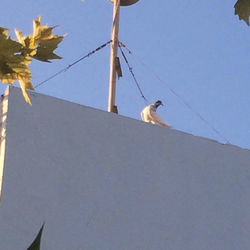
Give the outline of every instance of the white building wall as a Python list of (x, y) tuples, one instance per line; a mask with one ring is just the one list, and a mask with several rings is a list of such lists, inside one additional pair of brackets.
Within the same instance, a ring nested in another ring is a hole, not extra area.
[(7, 88), (5, 93), (6, 94), (1, 96), (0, 115), (0, 202), (1, 200), (1, 192), (2, 184), (4, 161), (5, 155), (6, 129), (6, 124), (8, 109), (8, 94), (9, 88)]
[(31, 94), (33, 106), (25, 104), (18, 88), (9, 88), (6, 145), (3, 184), (0, 211), (0, 250), (25, 250), (34, 239), (43, 223), (45, 223), (41, 244), (41, 250), (119, 250), (237, 250), (250, 250), (250, 151), (229, 145), (222, 145), (217, 142), (128, 118), (35, 93)]

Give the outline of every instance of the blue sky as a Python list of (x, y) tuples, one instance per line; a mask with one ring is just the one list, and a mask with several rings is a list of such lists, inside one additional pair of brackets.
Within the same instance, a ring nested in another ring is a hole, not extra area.
[[(158, 113), (175, 129), (192, 134), (213, 139), (220, 142), (225, 143), (225, 137), (232, 144), (245, 148), (250, 148), (250, 47), (250, 28), (234, 14), (234, 8), (235, 0), (222, 1), (186, 0), (151, 1), (141, 0), (136, 4), (128, 7), (121, 7), (120, 26), (120, 39), (133, 53), (127, 57), (146, 98), (151, 102), (160, 99), (167, 105), (159, 108)], [(33, 76), (32, 83), (36, 85), (94, 49), (110, 40), (113, 5), (107, 0), (63, 0), (24, 0), (1, 0), (0, 26), (8, 28), (12, 38), (15, 38), (14, 28), (18, 28), (25, 34), (32, 34), (32, 20), (41, 15), (43, 24), (59, 25), (54, 32), (59, 35), (68, 34), (56, 52), (64, 59), (57, 60), (50, 64), (33, 61), (31, 68)], [(85, 60), (79, 63), (66, 72), (49, 81), (35, 90), (38, 92), (107, 111), (109, 71), (109, 61), (110, 47), (108, 46)], [(123, 76), (117, 83), (117, 91), (116, 102), (120, 115), (139, 120), (141, 111), (145, 105), (121, 56)], [(200, 114), (210, 124), (223, 136), (220, 136), (199, 117)], [(0, 88), (1, 94), (6, 86), (1, 84)], [(183, 100), (189, 105), (184, 105)], [(178, 97), (172, 91), (177, 92)]]

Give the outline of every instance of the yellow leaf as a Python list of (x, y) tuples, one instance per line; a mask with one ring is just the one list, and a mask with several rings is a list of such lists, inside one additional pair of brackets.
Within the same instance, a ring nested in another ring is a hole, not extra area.
[(18, 80), (18, 76), (21, 75), (22, 77), (29, 78), (31, 77), (30, 71), (28, 67), (27, 67), (30, 63), (31, 62), (30, 58), (24, 55), (23, 54), (23, 45), (15, 41), (8, 37), (8, 33), (7, 29), (1, 28), (0, 29), (0, 80), (3, 82), (12, 84), (15, 80)]
[(25, 100), (28, 104), (32, 105), (30, 98), (28, 94), (27, 89), (29, 89), (33, 90), (34, 88), (30, 81), (27, 79), (21, 78), (20, 77), (19, 82), (22, 92), (23, 96)]
[(38, 60), (48, 62), (53, 59), (61, 59), (61, 57), (55, 54), (54, 51), (57, 47), (59, 43), (63, 40), (64, 36), (58, 36), (51, 33), (55, 27), (50, 27), (46, 25), (41, 25), (41, 17), (39, 17), (33, 21), (33, 34), (26, 36), (22, 35), (21, 31), (15, 29), (15, 33), (18, 40), (18, 42), (11, 39), (8, 35), (8, 29), (0, 27), (0, 81), (4, 83), (12, 84), (16, 81), (20, 81), (19, 82), (25, 101), (31, 105), (31, 101), (28, 94), (27, 89), (33, 90), (34, 88), (31, 82), (31, 74), (30, 70), (28, 66), (31, 62), (31, 57)]
[(34, 58), (41, 61), (50, 62), (50, 60), (55, 59), (61, 59), (61, 57), (55, 54), (54, 51), (58, 46), (59, 43), (63, 40), (64, 36), (59, 36), (52, 34), (53, 29), (57, 26), (51, 27), (50, 27), (46, 25), (41, 25), (41, 18), (40, 16), (35, 20), (33, 22), (33, 38), (35, 42), (36, 46), (36, 54), (31, 56)]

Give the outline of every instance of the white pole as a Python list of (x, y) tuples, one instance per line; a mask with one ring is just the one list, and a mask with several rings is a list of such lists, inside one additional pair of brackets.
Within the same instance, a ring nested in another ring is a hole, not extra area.
[(119, 40), (118, 36), (119, 30), (119, 20), (120, 4), (120, 0), (114, 0), (113, 3), (113, 20), (111, 36), (112, 43), (111, 41), (110, 61), (110, 73), (109, 90), (108, 109), (109, 112), (112, 112), (117, 113), (117, 108), (115, 105), (116, 84), (116, 74), (115, 59), (117, 56), (118, 44)]

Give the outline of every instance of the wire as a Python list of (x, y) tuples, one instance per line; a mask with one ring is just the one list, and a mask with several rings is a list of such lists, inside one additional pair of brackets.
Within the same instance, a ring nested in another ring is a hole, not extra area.
[[(186, 106), (201, 120), (209, 127), (220, 137), (228, 144), (231, 144), (227, 138), (223, 135), (208, 121), (197, 111), (180, 95), (175, 91), (163, 80), (160, 77), (156, 72), (147, 65), (140, 59), (140, 63), (152, 73), (158, 81), (162, 82), (168, 89), (173, 95), (174, 95)], [(127, 46), (123, 43), (119, 41), (119, 46), (121, 46), (125, 48), (128, 52), (129, 54), (134, 55), (131, 51), (131, 50), (127, 48)]]
[(90, 52), (84, 56), (80, 58), (71, 64), (70, 64), (66, 67), (57, 72), (43, 81), (38, 84), (34, 87), (35, 89), (39, 87), (50, 80), (54, 78), (62, 73), (63, 73), (70, 69), (70, 68), (86, 58), (90, 56), (96, 52), (100, 50), (105, 47), (112, 42), (111, 40), (109, 41), (104, 44), (103, 44), (94, 50)]
[[(141, 60), (138, 59), (142, 65), (148, 69), (159, 81), (165, 84), (165, 85), (173, 95), (174, 95), (185, 105), (197, 116), (213, 130), (219, 137), (223, 138), (226, 142), (226, 143), (231, 144), (227, 138), (223, 135), (208, 121), (197, 111), (180, 95), (175, 91), (164, 81), (160, 78), (158, 74), (147, 65), (140, 59)], [(38, 84), (34, 87), (35, 89), (59, 75), (65, 72), (78, 63), (105, 47), (113, 41), (111, 40), (103, 44), (77, 60), (70, 64), (66, 67), (57, 72)], [(150, 103), (149, 102), (143, 93), (141, 88), (136, 78), (132, 68), (129, 63), (127, 58), (124, 53), (122, 49), (122, 47), (126, 49), (127, 50), (129, 54), (133, 54), (134, 55), (128, 48), (125, 44), (120, 41), (119, 41), (118, 45), (124, 59), (132, 76), (137, 87), (140, 93), (146, 104)]]
[(144, 100), (147, 106), (149, 103), (149, 102), (143, 93), (141, 88), (137, 80), (133, 71), (133, 69), (130, 65), (127, 58), (124, 53), (121, 47), (120, 43), (119, 41), (118, 45), (124, 59), (133, 78), (136, 85), (141, 95), (141, 96)]

